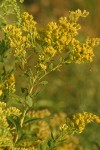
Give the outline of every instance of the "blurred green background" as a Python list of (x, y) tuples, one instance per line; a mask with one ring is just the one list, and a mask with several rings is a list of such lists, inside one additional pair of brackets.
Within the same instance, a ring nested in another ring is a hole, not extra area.
[[(50, 109), (52, 112), (56, 112), (63, 111), (69, 115), (71, 115), (78, 112), (84, 112), (82, 111), (92, 112), (96, 114), (100, 115), (100, 60), (100, 47), (99, 47), (95, 49), (95, 55), (94, 62), (90, 64), (79, 64), (81, 65), (73, 64), (67, 65), (62, 67), (60, 72), (54, 72), (50, 74), (46, 79), (50, 82), (37, 98), (37, 107)], [(38, 22), (38, 26), (41, 27), (45, 26), (49, 21), (57, 21), (59, 17), (63, 16), (67, 16), (69, 11), (79, 9), (84, 10), (84, 9), (90, 12), (89, 16), (86, 18), (81, 19), (80, 21), (82, 25), (82, 29), (80, 32), (80, 37), (79, 35), (80, 40), (87, 36), (96, 37), (100, 37), (100, 0), (26, 0), (23, 4), (23, 8), (33, 15), (35, 19)], [(99, 149), (100, 150), (100, 125), (94, 124), (90, 125), (92, 126), (89, 125), (83, 134), (79, 135), (80, 139), (80, 142), (83, 143), (84, 149), (86, 150), (90, 149), (91, 150), (95, 150)]]

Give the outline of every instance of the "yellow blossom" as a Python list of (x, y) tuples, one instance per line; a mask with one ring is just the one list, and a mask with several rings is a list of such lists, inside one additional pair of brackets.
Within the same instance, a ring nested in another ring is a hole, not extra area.
[(41, 63), (39, 64), (41, 69), (45, 71), (47, 67), (45, 64)]
[(79, 113), (75, 115), (74, 114), (72, 119), (68, 118), (67, 117), (66, 123), (61, 126), (60, 129), (63, 129), (61, 130), (66, 131), (71, 134), (78, 133), (82, 133), (84, 131), (85, 127), (88, 123), (95, 122), (100, 123), (100, 117), (91, 113), (83, 112), (85, 113)]
[(35, 28), (36, 23), (33, 19), (33, 16), (28, 13), (29, 12), (24, 12), (22, 15), (23, 22), (22, 26), (22, 30), (24, 30), (26, 32), (31, 32), (36, 31), (36, 26)]
[(2, 94), (2, 90), (0, 90), (0, 97)]
[(3, 80), (2, 91), (4, 90), (5, 92), (5, 90), (9, 93), (14, 93), (15, 91), (15, 79), (14, 74), (11, 74), (7, 73), (4, 78)]

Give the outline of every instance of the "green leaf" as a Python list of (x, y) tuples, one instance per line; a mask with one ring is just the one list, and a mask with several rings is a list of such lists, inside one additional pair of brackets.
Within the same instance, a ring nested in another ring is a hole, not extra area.
[(13, 126), (16, 127), (16, 123), (14, 119), (13, 118), (9, 116), (10, 117), (7, 117), (8, 122), (11, 123), (12, 123)]
[(24, 120), (24, 123), (29, 123), (33, 121), (40, 120), (41, 120), (41, 118), (33, 117), (32, 118), (28, 118)]
[(51, 137), (55, 142), (55, 139), (52, 132), (51, 133)]
[(40, 44), (36, 43), (35, 44), (35, 51), (36, 53), (40, 53), (42, 50), (43, 49)]
[(49, 70), (52, 70), (53, 68), (53, 63), (50, 63), (49, 67), (48, 65)]
[(61, 56), (60, 58), (60, 62), (61, 64), (64, 60)]
[(38, 150), (46, 150), (47, 148), (47, 141), (44, 141), (44, 142), (40, 144)]
[(26, 98), (26, 102), (29, 107), (32, 107), (33, 103), (33, 98), (29, 95), (27, 95)]
[(52, 144), (51, 140), (47, 140), (49, 141), (47, 142), (49, 149), (52, 145)]
[(12, 116), (8, 116), (10, 117), (7, 117), (8, 122), (12, 124), (16, 129), (17, 133), (19, 133), (17, 132), (21, 129), (20, 125), (20, 122), (18, 117), (15, 119), (12, 118)]
[(7, 102), (7, 106), (9, 107), (12, 106), (16, 107), (20, 109), (23, 109), (23, 105), (25, 104), (25, 99), (13, 93), (12, 93), (10, 94), (9, 94)]
[(38, 137), (31, 134), (23, 133), (22, 133), (19, 139), (20, 143), (25, 141), (28, 140), (33, 142), (39, 139), (38, 138)]

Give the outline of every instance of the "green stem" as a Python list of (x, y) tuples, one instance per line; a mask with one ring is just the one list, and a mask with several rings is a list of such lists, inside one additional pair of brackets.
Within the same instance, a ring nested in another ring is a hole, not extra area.
[(58, 65), (48, 72), (47, 72), (38, 79), (36, 85), (35, 83), (34, 87), (38, 85), (39, 84), (39, 80), (40, 81), (46, 76), (50, 73), (56, 70), (62, 66), (62, 64), (60, 64)]
[(19, 137), (17, 133), (15, 140), (15, 143), (17, 143)]
[[(21, 129), (23, 126), (24, 121), (28, 108), (27, 106), (23, 113), (20, 123)], [(17, 143), (19, 136), (17, 133), (15, 140), (15, 143)]]
[(27, 106), (23, 113), (23, 115), (21, 119), (20, 123), (21, 129), (23, 127), (24, 119), (26, 115), (28, 108)]
[[(56, 66), (53, 69), (45, 73), (44, 75), (41, 76), (39, 79), (36, 80), (33, 82), (32, 87), (30, 88), (30, 92), (29, 92), (31, 94), (34, 88), (35, 87), (39, 84), (39, 83), (43, 78), (52, 72), (60, 68), (62, 65), (66, 63), (66, 61), (64, 61)], [(36, 83), (35, 83), (36, 82)], [(34, 83), (35, 83), (35, 84)]]

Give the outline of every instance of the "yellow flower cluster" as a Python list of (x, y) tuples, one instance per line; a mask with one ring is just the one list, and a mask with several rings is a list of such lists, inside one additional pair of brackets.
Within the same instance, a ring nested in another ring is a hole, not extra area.
[(8, 116), (13, 115), (19, 116), (21, 114), (19, 110), (17, 108), (11, 107), (13, 108), (8, 108), (6, 107), (6, 103), (2, 102), (0, 102), (0, 146), (3, 147), (7, 147), (5, 146), (9, 147), (7, 146), (12, 147), (14, 146), (13, 141), (13, 137), (11, 133), (10, 132), (9, 123), (8, 125), (7, 118)]
[[(84, 112), (83, 114), (79, 113), (75, 115), (74, 115), (72, 119), (68, 118), (65, 113), (63, 113), (55, 114), (55, 115), (51, 117), (50, 114), (50, 112), (46, 109), (42, 110), (34, 111), (29, 111), (26, 117), (27, 119), (30, 118), (34, 118), (34, 123), (32, 122), (31, 124), (31, 121), (27, 127), (27, 123), (25, 126), (25, 130), (29, 133), (27, 134), (31, 133), (35, 135), (38, 139), (34, 140), (36, 141), (31, 141), (27, 140), (22, 142), (17, 145), (19, 147), (25, 147), (25, 150), (30, 150), (30, 148), (31, 146), (31, 149), (36, 150), (39, 144), (43, 142), (49, 138), (52, 131), (54, 137), (59, 136), (60, 136), (61, 132), (64, 131), (63, 133), (64, 133), (62, 137), (61, 138), (62, 141), (65, 140), (64, 145), (62, 142), (59, 147), (56, 148), (56, 150), (65, 150), (69, 149), (74, 150), (76, 149), (83, 150), (77, 138), (72, 135), (75, 133), (79, 133), (83, 132), (84, 128), (85, 128), (86, 124), (93, 122), (99, 122), (100, 124), (100, 118), (97, 116), (91, 113)], [(59, 126), (61, 126), (60, 130), (59, 131)], [(46, 116), (49, 119), (45, 119)], [(13, 150), (17, 150), (19, 148), (17, 148)], [(27, 128), (28, 126), (28, 131), (26, 130)], [(65, 124), (65, 120), (67, 120), (66, 122)], [(12, 107), (11, 110), (12, 112)]]
[(29, 116), (27, 117), (31, 117), (42, 118), (49, 116), (50, 116), (50, 112), (46, 109), (42, 109), (44, 110), (33, 111), (29, 111), (27, 115)]
[(7, 73), (4, 77), (4, 79), (2, 80), (4, 80), (2, 84), (1, 89), (3, 92), (12, 93), (16, 92), (15, 91), (15, 79), (14, 74), (11, 74)]
[[(67, 118), (65, 113), (54, 114), (55, 115), (51, 117), (47, 120), (50, 122), (46, 122), (45, 120), (42, 120), (43, 119), (50, 116), (50, 112), (46, 109), (44, 110), (34, 111), (27, 113), (28, 117), (41, 118), (41, 120), (39, 120), (34, 121), (34, 123), (33, 128), (31, 123), (30, 130), (33, 130), (33, 133), (37, 135), (37, 137), (41, 140), (35, 141), (35, 146), (33, 142), (33, 144), (35, 147), (36, 148), (38, 144), (49, 138), (51, 132), (53, 132), (53, 136), (55, 136), (55, 137), (60, 135), (59, 128), (59, 126), (64, 126), (65, 129), (66, 127), (66, 123), (65, 126), (63, 125), (65, 122), (66, 118)], [(66, 139), (65, 144), (62, 144), (61, 142), (61, 146), (57, 147), (56, 150), (67, 150), (67, 149), (69, 150), (69, 148), (73, 150), (77, 149), (82, 150), (82, 148), (77, 138), (71, 135), (65, 134), (65, 136), (61, 139), (62, 141)], [(30, 143), (24, 142), (28, 145)]]
[(35, 39), (37, 35), (36, 26), (35, 28), (36, 23), (33, 19), (32, 15), (30, 15), (26, 12), (25, 11), (22, 15), (22, 23), (21, 27), (18, 27), (14, 25), (7, 25), (3, 28), (4, 34), (5, 32), (7, 42), (9, 43), (10, 47), (11, 48), (13, 49), (14, 47), (14, 50), (12, 50), (13, 55), (14, 53), (15, 58), (19, 58), (21, 62), (23, 60), (25, 63), (26, 61), (26, 49), (32, 47), (30, 46), (35, 47), (34, 43), (35, 41)]
[(88, 62), (92, 62), (93, 61), (94, 51), (93, 53), (92, 42), (91, 45), (87, 44), (87, 40), (85, 43), (81, 43), (77, 40), (76, 39), (72, 39), (71, 44), (71, 49), (69, 55), (69, 62), (73, 62), (81, 64), (80, 63)]
[[(3, 29), (6, 34), (6, 39), (9, 43), (10, 44), (10, 48), (12, 48), (12, 52), (16, 59), (17, 58), (21, 58), (25, 59), (26, 55), (25, 47), (26, 45), (25, 46), (26, 40), (26, 36), (22, 36), (22, 32), (21, 29), (16, 27), (17, 26), (12, 25), (8, 25)], [(13, 49), (14, 47), (14, 51)]]
[(37, 23), (33, 20), (33, 16), (28, 13), (29, 12), (24, 12), (22, 15), (22, 30), (24, 30), (26, 32), (30, 32), (32, 34), (36, 33), (34, 34), (38, 33), (36, 31), (36, 25)]
[(8, 109), (6, 103), (2, 102), (0, 102), (0, 109), (3, 114), (4, 112), (4, 114), (6, 117), (12, 115), (20, 116), (21, 114), (20, 110), (15, 107), (9, 107)]
[[(73, 20), (74, 21), (70, 22), (70, 19), (65, 17), (61, 17), (59, 20), (58, 25), (56, 22), (52, 22), (48, 23), (47, 27), (39, 32), (39, 41), (42, 45), (43, 47), (46, 46), (52, 46), (55, 50), (59, 52), (63, 52), (67, 50), (67, 47), (68, 45), (71, 41), (78, 33), (77, 31), (80, 29), (80, 25), (75, 22), (77, 21)], [(79, 19), (79, 15), (80, 16), (84, 16), (84, 11), (83, 14), (80, 10), (79, 12), (81, 12), (81, 15), (76, 11), (77, 12), (74, 12), (76, 16), (78, 16)], [(70, 14), (70, 18), (73, 17), (74, 14)]]
[(3, 29), (6, 34), (8, 39), (9, 39), (11, 48), (15, 48), (20, 46), (22, 41), (22, 34), (21, 29), (16, 27), (16, 26), (11, 25), (7, 25), (7, 26), (3, 28)]
[(68, 19), (70, 22), (75, 22), (76, 23), (78, 21), (79, 17), (88, 17), (86, 16), (90, 13), (85, 10), (82, 12), (82, 11), (78, 9), (79, 10), (74, 11), (70, 11), (70, 13)]
[(38, 42), (41, 46), (43, 50), (39, 56), (39, 65), (42, 70), (46, 70), (48, 67), (49, 63), (53, 58), (56, 54), (56, 57), (59, 52), (60, 54), (64, 52), (66, 56), (63, 58), (67, 58), (66, 62), (67, 61), (69, 63), (78, 63), (91, 62), (93, 59), (94, 53), (92, 48), (100, 44), (100, 40), (99, 38), (89, 39), (89, 38), (83, 43), (79, 41), (75, 38), (78, 34), (78, 30), (82, 27), (77, 22), (80, 16), (81, 17), (85, 17), (89, 14), (85, 9), (83, 12), (80, 10), (75, 10), (77, 11), (72, 11), (70, 12), (68, 17), (61, 17), (58, 22), (59, 23), (53, 22), (48, 23), (48, 24), (45, 29), (41, 29), (38, 33), (38, 37), (37, 40)]
[(28, 13), (29, 12), (24, 12), (22, 15), (22, 29), (25, 33), (25, 35), (27, 31), (27, 37), (26, 35), (27, 39), (27, 43), (26, 41), (27, 47), (31, 47), (34, 48), (35, 47), (35, 43), (36, 39), (38, 33), (37, 32), (36, 24), (37, 24), (34, 20), (33, 16)]
[(15, 107), (10, 107), (9, 109), (8, 107), (6, 111), (7, 115), (8, 116), (9, 116), (13, 114), (13, 115), (20, 116), (21, 114), (20, 110)]
[(82, 133), (85, 128), (85, 127), (88, 123), (95, 122), (100, 123), (100, 117), (91, 113), (84, 112), (83, 114), (79, 113), (73, 116), (73, 119), (67, 118), (66, 122), (61, 128), (60, 126), (60, 130), (69, 132), (71, 134), (78, 133)]
[[(78, 35), (78, 31), (81, 27), (79, 23), (78, 24), (78, 19), (81, 17), (85, 17), (89, 14), (85, 9), (83, 12), (80, 10), (75, 10), (77, 11), (73, 11), (69, 12), (69, 16), (67, 17), (61, 17), (58, 22), (58, 23), (55, 22), (51, 22), (47, 24), (47, 26), (43, 29), (37, 31), (36, 24), (34, 20), (33, 16), (25, 12), (21, 15), (22, 19), (22, 21), (21, 25), (17, 27), (16, 25), (9, 25), (5, 26), (3, 30), (6, 34), (6, 39), (12, 49), (12, 53), (14, 54), (15, 58), (19, 58), (21, 62), (26, 63), (26, 49), (31, 48), (35, 51), (37, 48), (39, 52), (38, 59), (38, 63), (35, 68), (45, 71), (47, 70), (50, 63), (55, 56), (59, 56), (60, 53), (60, 56), (63, 52), (66, 56), (64, 56), (64, 57), (68, 63), (72, 63), (73, 62), (77, 63), (90, 62), (93, 60), (94, 53), (93, 51), (93, 47), (99, 45), (100, 43), (100, 39), (95, 38), (93, 39), (88, 38), (84, 43), (79, 42), (75, 37)], [(40, 51), (38, 46), (40, 45), (41, 49)]]
[(92, 38), (87, 38), (86, 43), (85, 41), (86, 45), (93, 47), (98, 46), (100, 43), (100, 38), (94, 38), (90, 39)]
[(39, 55), (39, 63), (40, 61), (39, 66), (40, 68), (45, 71), (47, 68), (48, 61), (49, 63), (50, 61), (54, 56), (56, 54), (56, 50), (51, 46), (47, 46), (49, 47), (44, 47), (42, 54)]

